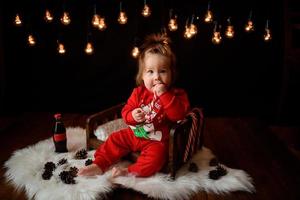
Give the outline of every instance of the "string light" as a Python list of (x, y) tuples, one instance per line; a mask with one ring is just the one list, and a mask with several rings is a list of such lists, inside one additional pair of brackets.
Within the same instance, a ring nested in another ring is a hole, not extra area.
[(131, 56), (136, 59), (140, 55), (140, 51), (138, 47), (138, 38), (136, 37), (135, 36), (134, 41), (133, 47), (131, 51)]
[(187, 19), (185, 27), (184, 36), (186, 39), (190, 39), (192, 36), (189, 29), (188, 22), (189, 19)]
[(268, 42), (269, 41), (272, 39), (271, 34), (271, 32), (269, 26), (269, 20), (266, 21), (265, 30), (264, 37), (264, 41)]
[(96, 14), (94, 14), (92, 20), (92, 25), (97, 28), (99, 27), (100, 21), (100, 16)]
[(14, 23), (16, 26), (21, 26), (22, 25), (22, 21), (19, 15), (20, 14), (16, 14), (15, 18)]
[(44, 18), (47, 23), (49, 23), (53, 21), (53, 16), (49, 10), (47, 9), (46, 9)]
[(250, 11), (250, 12), (247, 23), (246, 23), (245, 27), (245, 31), (248, 32), (253, 32), (254, 30), (254, 24), (252, 20), (252, 11)]
[(248, 21), (245, 27), (246, 32), (250, 32), (254, 31), (254, 26), (253, 21), (249, 20)]
[(98, 28), (100, 23), (100, 15), (97, 14), (96, 7), (96, 3), (94, 6), (94, 14), (92, 18), (92, 25), (96, 28)]
[(66, 52), (64, 44), (59, 41), (57, 41), (58, 45), (58, 48), (57, 49), (59, 54), (65, 54)]
[(104, 30), (108, 27), (107, 26), (105, 22), (105, 18), (103, 16), (101, 19), (100, 17), (99, 25), (99, 27), (98, 25), (99, 30), (103, 31)]
[(149, 17), (151, 14), (151, 10), (146, 1), (147, 0), (144, 0), (144, 6), (142, 11), (142, 15), (145, 17)]
[(192, 35), (196, 35), (198, 31), (198, 30), (195, 24), (191, 23), (190, 26), (189, 30)]
[(233, 38), (234, 36), (234, 28), (231, 23), (231, 19), (230, 16), (227, 20), (227, 25), (225, 34), (227, 38)]
[(85, 50), (86, 54), (91, 55), (92, 54), (94, 50), (93, 46), (91, 42), (87, 42)]
[(178, 28), (177, 19), (175, 15), (175, 18), (170, 19), (168, 26), (170, 31), (176, 31)]
[(185, 27), (184, 37), (187, 39), (191, 39), (193, 35), (192, 35), (190, 31), (190, 27), (188, 23), (189, 19), (187, 19)]
[(69, 25), (71, 21), (70, 16), (68, 12), (64, 11), (63, 14), (63, 15), (60, 20), (61, 20), (61, 23), (65, 25)]
[(120, 12), (119, 15), (118, 22), (121, 24), (126, 24), (127, 23), (127, 19), (128, 19), (125, 12)]
[(94, 11), (93, 16), (91, 22), (93, 27), (97, 28), (102, 31), (104, 31), (107, 27), (106, 23), (105, 22), (105, 18), (100, 16), (101, 15), (97, 14), (96, 5), (95, 3), (94, 7)]
[(207, 12), (206, 12), (204, 20), (206, 23), (211, 23), (213, 20), (213, 15), (211, 10), (210, 9), (210, 2), (208, 2)]
[(170, 19), (168, 25), (169, 30), (172, 31), (176, 31), (178, 28), (177, 19), (177, 15), (174, 16), (174, 19), (172, 15), (173, 10), (171, 8), (169, 12)]
[(212, 39), (212, 43), (214, 44), (218, 44), (220, 43), (222, 39), (221, 34), (219, 29), (221, 29), (221, 27), (220, 25), (218, 29), (218, 25), (217, 22), (215, 22), (214, 27)]
[(134, 46), (131, 53), (133, 58), (137, 58), (139, 56), (140, 52), (138, 47), (136, 46)]
[(189, 19), (187, 19), (185, 29), (184, 36), (186, 39), (190, 39), (195, 35), (196, 35), (198, 31), (197, 27), (194, 23), (193, 20), (194, 22), (194, 16), (193, 14), (190, 25), (189, 22), (188, 24)]
[(128, 19), (126, 14), (122, 9), (122, 2), (120, 2), (120, 10), (118, 20), (119, 24), (123, 24), (122, 25), (127, 23)]
[(64, 0), (64, 2), (62, 6), (63, 13), (60, 19), (61, 23), (64, 25), (69, 25), (71, 22), (70, 14), (67, 12), (65, 8), (66, 7), (65, 3), (66, 5), (66, 0)]
[[(193, 38), (198, 32), (198, 28), (194, 21), (195, 16), (193, 14), (191, 20), (187, 19), (185, 26), (184, 34), (184, 38), (189, 39)], [(96, 11), (96, 5), (94, 5), (94, 14), (91, 21), (92, 25), (102, 31), (106, 29), (107, 25), (105, 22), (105, 18), (100, 16)], [(221, 43), (222, 39), (221, 32), (220, 33), (221, 26), (214, 22), (213, 34), (211, 39), (213, 44), (217, 44)], [(168, 30), (173, 31), (178, 30), (178, 23), (177, 16), (172, 13), (174, 9), (170, 9), (169, 14)], [(225, 28), (225, 37), (229, 38), (233, 38), (235, 35), (235, 27), (231, 23), (231, 19), (229, 16), (227, 19), (227, 24)], [(251, 10), (246, 24), (244, 28), (246, 32), (251, 32), (255, 30), (254, 22), (253, 21), (252, 10)], [(128, 20), (126, 13), (122, 8), (122, 2), (120, 2), (120, 10), (118, 18), (118, 22), (121, 24), (127, 24)], [(269, 20), (267, 20), (265, 26), (263, 37), (264, 41), (268, 42), (268, 41), (272, 40), (272, 33), (269, 27)], [(204, 21), (207, 23), (211, 23), (213, 20), (213, 14), (211, 10), (211, 4), (209, 1), (205, 15)], [(71, 22), (71, 18), (69, 13), (63, 8), (63, 14), (60, 18), (61, 23), (68, 26)], [(146, 0), (144, 0), (144, 6), (141, 14), (145, 17), (149, 17), (151, 14), (151, 10)], [(52, 12), (48, 9), (46, 9), (44, 15), (44, 20), (48, 23), (52, 22), (54, 18)], [(92, 54), (94, 51), (93, 42), (87, 41), (85, 48), (85, 52), (88, 54)], [(32, 46), (36, 45), (36, 38), (31, 34), (27, 36), (27, 41), (28, 45)], [(58, 41), (58, 45), (57, 49), (60, 54), (65, 54), (66, 50), (64, 44)], [(14, 24), (17, 26), (21, 26), (23, 22), (18, 12), (14, 19)], [(139, 55), (139, 49), (136, 44), (131, 51), (131, 55), (136, 59)], [(199, 16), (195, 19), (198, 20)]]
[(35, 46), (36, 42), (36, 41), (33, 35), (31, 34), (29, 34), (27, 39), (29, 47), (30, 46)]

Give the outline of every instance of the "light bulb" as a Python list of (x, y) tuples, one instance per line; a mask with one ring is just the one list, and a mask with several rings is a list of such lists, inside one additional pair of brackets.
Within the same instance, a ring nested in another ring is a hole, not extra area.
[(271, 34), (271, 32), (269, 28), (269, 20), (266, 21), (265, 30), (264, 37), (264, 41), (268, 42), (269, 41), (272, 39)]
[(189, 39), (193, 37), (193, 34), (191, 34), (190, 29), (187, 25), (185, 28), (184, 37), (187, 39)]
[(64, 45), (62, 43), (58, 43), (58, 53), (61, 54), (65, 54), (66, 51)]
[(196, 25), (192, 24), (190, 24), (189, 30), (190, 34), (194, 35), (197, 34), (198, 31)]
[(207, 10), (207, 12), (205, 16), (204, 21), (207, 23), (211, 23), (213, 20), (213, 15), (211, 11), (209, 10)]
[(245, 30), (246, 32), (250, 32), (254, 31), (254, 26), (253, 21), (249, 20), (248, 19), (246, 26), (245, 25)]
[(85, 49), (86, 54), (90, 54), (89, 55), (93, 53), (93, 46), (91, 42), (88, 42)]
[(135, 59), (136, 58), (138, 57), (140, 52), (139, 53), (139, 48), (135, 46), (132, 51), (132, 55)]
[(126, 13), (122, 11), (120, 11), (118, 20), (119, 24), (126, 24), (128, 19)]
[(178, 26), (176, 18), (171, 19), (173, 18), (171, 18), (169, 22), (168, 27), (170, 31), (176, 31), (178, 28)]
[(232, 25), (228, 25), (226, 29), (226, 30), (225, 34), (227, 38), (233, 38), (234, 36), (234, 29)]
[(45, 12), (45, 17), (44, 18), (46, 22), (52, 22), (53, 21), (53, 17), (49, 10), (47, 9)]
[(271, 40), (272, 39), (271, 34), (271, 33), (270, 29), (266, 28), (265, 31), (264, 37), (264, 41), (266, 41), (266, 42)]
[(99, 27), (98, 25), (99, 30), (103, 31), (104, 30), (108, 27), (107, 26), (105, 22), (105, 18), (103, 16), (101, 19), (100, 17), (99, 25)]
[(34, 46), (36, 43), (35, 39), (32, 34), (29, 34), (28, 38), (28, 42), (29, 46)]
[(14, 21), (16, 26), (21, 26), (22, 22), (20, 17), (19, 14), (16, 14), (15, 19)]
[(222, 38), (220, 32), (216, 31), (213, 32), (212, 43), (215, 44), (219, 44), (221, 42)]
[(149, 17), (151, 15), (151, 11), (150, 7), (146, 4), (144, 4), (144, 7), (142, 11), (142, 15), (145, 17)]
[(70, 17), (68, 12), (64, 12), (63, 15), (60, 20), (61, 20), (62, 24), (67, 25), (69, 25), (71, 21)]
[(98, 27), (100, 23), (100, 16), (96, 14), (94, 15), (93, 16), (92, 20), (92, 24), (94, 27)]

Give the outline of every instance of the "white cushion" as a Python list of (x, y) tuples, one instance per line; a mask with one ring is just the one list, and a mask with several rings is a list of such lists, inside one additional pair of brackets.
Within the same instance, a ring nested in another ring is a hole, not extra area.
[(105, 141), (111, 133), (112, 133), (121, 129), (127, 128), (129, 126), (127, 125), (126, 125), (122, 118), (118, 118), (118, 119), (113, 120), (103, 124), (97, 127), (95, 131), (94, 130), (94, 135), (96, 136), (98, 140)]

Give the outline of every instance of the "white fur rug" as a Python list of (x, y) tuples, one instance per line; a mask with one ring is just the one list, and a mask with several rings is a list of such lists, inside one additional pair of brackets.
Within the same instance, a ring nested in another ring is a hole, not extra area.
[[(59, 154), (54, 152), (54, 146), (51, 138), (37, 143), (20, 150), (16, 150), (10, 158), (4, 165), (6, 169), (5, 177), (10, 182), (19, 190), (24, 188), (29, 199), (43, 200), (47, 199), (52, 200), (87, 200), (100, 199), (104, 197), (118, 185), (138, 191), (143, 193), (150, 197), (164, 199), (188, 199), (194, 194), (200, 191), (219, 194), (226, 193), (233, 191), (238, 191), (255, 192), (251, 177), (245, 171), (236, 169), (232, 169), (223, 165), (227, 169), (228, 173), (217, 180), (208, 179), (208, 172), (216, 167), (209, 167), (209, 162), (214, 156), (209, 149), (204, 148), (195, 155), (192, 161), (198, 165), (199, 171), (196, 173), (188, 171), (188, 164), (178, 171), (175, 181), (170, 180), (167, 175), (160, 173), (148, 178), (140, 178), (132, 176), (120, 177), (113, 179), (110, 178), (111, 171), (110, 170), (103, 175), (92, 177), (75, 177), (76, 184), (66, 184), (61, 181), (59, 175), (60, 172), (74, 166), (79, 168), (85, 164), (86, 159), (82, 160), (78, 160), (74, 159), (75, 151), (85, 146), (84, 140), (85, 130), (81, 128), (67, 128), (68, 148), (71, 152)], [(42, 175), (45, 163), (50, 161), (57, 163), (61, 158), (66, 158), (69, 162), (59, 166), (54, 170), (53, 175), (50, 180), (43, 180)], [(93, 159), (94, 150), (87, 153), (89, 158)], [(128, 162), (120, 162), (119, 165), (128, 165)]]

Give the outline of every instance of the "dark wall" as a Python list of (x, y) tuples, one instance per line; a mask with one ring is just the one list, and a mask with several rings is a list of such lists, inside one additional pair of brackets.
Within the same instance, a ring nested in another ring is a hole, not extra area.
[[(3, 15), (1, 14), (0, 17), (0, 111), (4, 109), (5, 104), (4, 102), (6, 87), (5, 74), (4, 57), (4, 48), (3, 39), (4, 41), (3, 32), (3, 23), (4, 25), (3, 19)], [(2, 1), (0, 4), (0, 13), (2, 13), (3, 13), (3, 9), (4, 7)]]
[[(127, 12), (129, 19), (128, 24), (121, 26), (116, 22), (119, 6), (119, 1), (97, 1), (97, 10), (107, 18), (108, 28), (103, 32), (89, 28), (88, 21), (92, 13), (94, 1), (67, 1), (66, 8), (70, 10), (72, 21), (68, 27), (64, 27), (59, 23), (58, 18), (62, 9), (62, 1), (26, 1), (13, 2), (3, 10), (4, 65), (5, 73), (5, 93), (5, 110), (19, 110), (50, 111), (54, 110), (73, 111), (96, 111), (126, 100), (130, 94), (135, 84), (134, 77), (136, 70), (136, 61), (129, 55), (136, 37), (138, 42), (148, 33), (161, 31), (162, 27), (167, 23), (169, 14), (168, 9), (172, 7), (177, 12), (179, 21), (179, 31), (169, 34), (173, 41), (177, 55), (179, 75), (177, 85), (184, 88), (188, 91), (192, 105), (202, 105), (208, 115), (252, 115), (270, 117), (276, 115), (280, 93), (281, 75), (283, 64), (283, 14), (281, 1), (274, 2), (270, 0), (238, 2), (231, 0), (216, 2), (212, 1), (211, 6), (219, 22), (225, 23), (228, 16), (232, 16), (232, 21), (236, 28), (236, 37), (231, 41), (224, 38), (221, 45), (216, 46), (211, 43), (211, 33), (214, 26), (205, 24), (202, 20), (207, 6), (207, 1), (164, 1), (152, 0), (146, 1), (152, 6), (153, 14), (149, 19), (145, 19), (139, 14), (144, 1), (132, 0), (123, 0), (123, 7)], [(183, 39), (183, 31), (187, 16), (191, 18), (192, 14), (201, 18), (195, 21), (199, 29), (198, 35), (194, 39), (188, 40)], [(247, 34), (242, 30), (252, 8), (257, 30), (251, 34)], [(55, 10), (56, 20), (53, 24), (47, 24), (42, 20), (43, 9), (46, 5)], [(270, 43), (263, 42), (262, 37), (266, 18), (271, 20), (273, 39)], [(94, 42), (95, 53), (89, 56), (84, 53), (83, 49), (87, 36), (88, 32)], [(37, 37), (38, 44), (34, 48), (26, 46), (26, 32), (33, 30)], [(56, 42), (58, 38), (63, 38), (66, 44), (67, 52), (65, 56), (58, 55), (56, 51)], [(12, 23), (14, 16), (19, 11), (25, 18), (25, 25), (21, 27), (15, 27)]]

